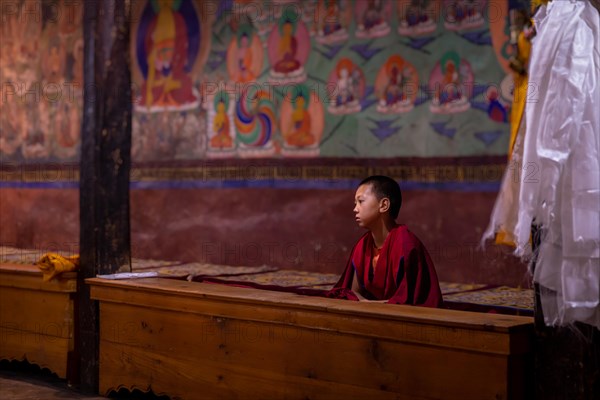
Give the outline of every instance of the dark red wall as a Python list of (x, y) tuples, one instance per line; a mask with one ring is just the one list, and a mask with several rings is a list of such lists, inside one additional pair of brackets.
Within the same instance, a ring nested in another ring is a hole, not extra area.
[[(179, 190), (132, 190), (132, 248), (135, 257), (242, 265), (268, 264), (286, 268), (338, 273), (342, 271), (350, 250), (363, 231), (355, 225), (353, 214), (353, 191), (344, 190), (224, 189), (183, 189)], [(440, 279), (446, 281), (503, 284), (514, 286), (528, 286), (530, 281), (524, 264), (510, 254), (510, 249), (489, 245), (485, 251), (478, 250), (479, 240), (487, 222), (497, 193), (428, 191), (405, 191), (399, 222), (404, 223), (424, 242), (434, 260)], [(0, 189), (0, 240), (2, 244), (43, 249), (77, 249), (79, 234), (77, 190), (33, 189)]]

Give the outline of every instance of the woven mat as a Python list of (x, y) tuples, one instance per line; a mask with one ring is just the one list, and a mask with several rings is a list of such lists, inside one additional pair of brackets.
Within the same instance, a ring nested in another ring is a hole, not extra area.
[(496, 306), (513, 308), (527, 310), (533, 310), (534, 306), (534, 291), (531, 289), (523, 289), (501, 286), (496, 288), (444, 295), (444, 301), (468, 303), (490, 306)]
[(280, 270), (278, 271), (268, 272), (252, 275), (243, 275), (219, 278), (224, 283), (251, 283), (260, 285), (285, 287), (304, 288), (329, 289), (339, 280), (339, 274), (329, 274), (313, 272), (292, 270)]
[(483, 284), (470, 284), (458, 283), (444, 282), (440, 282), (440, 287), (441, 291), (444, 296), (448, 294), (455, 293), (464, 292), (483, 289), (484, 288), (489, 287), (489, 285)]
[(186, 263), (178, 265), (158, 268), (158, 272), (163, 275), (167, 275), (175, 277), (185, 277), (189, 276), (204, 277), (217, 277), (244, 276), (246, 275), (250, 277), (256, 274), (269, 272), (278, 270), (276, 267), (266, 266), (249, 267), (245, 266), (229, 266), (201, 263)]
[(160, 260), (146, 259), (132, 258), (131, 262), (132, 264), (132, 270), (135, 271), (143, 270), (160, 268), (168, 266), (180, 265), (182, 263), (179, 261), (172, 261)]
[[(132, 267), (133, 271), (148, 270), (155, 270), (164, 275), (182, 278), (194, 276), (200, 278), (216, 278), (224, 283), (247, 283), (266, 286), (279, 286), (285, 288), (329, 289), (339, 280), (340, 274), (335, 274), (290, 270), (279, 270), (275, 267), (265, 266), (252, 267), (240, 266), (229, 266), (200, 263), (182, 263), (177, 261), (151, 260), (132, 258)], [(440, 282), (440, 286), (445, 302), (472, 304), (483, 306), (502, 307), (519, 310), (533, 311), (534, 295), (532, 289), (520, 289), (503, 286), (493, 287), (483, 284), (471, 284)], [(34, 265), (46, 252), (53, 252), (66, 256), (73, 255), (69, 252), (53, 249), (23, 249), (7, 246), (0, 246), (0, 262)]]

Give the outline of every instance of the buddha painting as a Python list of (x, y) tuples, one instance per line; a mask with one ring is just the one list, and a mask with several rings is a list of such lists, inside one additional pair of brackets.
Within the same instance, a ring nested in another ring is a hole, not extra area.
[(444, 4), (444, 9), (446, 12), (444, 24), (445, 28), (451, 31), (456, 31), (468, 29), (474, 29), (482, 27), (485, 22), (482, 11), (485, 6), (485, 0), (447, 0)]
[(376, 96), (378, 98), (377, 111), (384, 114), (392, 114), (405, 113), (413, 109), (418, 89), (418, 79), (417, 72), (414, 66), (398, 55), (392, 55), (381, 68), (376, 78), (375, 87)]
[(283, 144), (282, 155), (290, 157), (299, 156), (297, 157), (314, 156), (319, 154), (319, 145), (324, 125), (324, 117), (322, 105), (316, 96), (311, 94), (307, 86), (302, 84), (291, 88), (287, 94), (281, 106), (280, 124), (283, 138)]
[(397, 4), (399, 21), (398, 28), (398, 33), (407, 36), (418, 36), (433, 33), (437, 28), (437, 19), (439, 7), (435, 7), (435, 2), (431, 0), (399, 0)]
[(207, 156), (212, 157), (233, 157), (235, 148), (233, 132), (231, 123), (232, 109), (228, 93), (224, 91), (219, 91), (214, 97), (213, 101), (209, 103), (210, 107), (208, 111), (208, 143)]
[(283, 14), (280, 19), (278, 24), (274, 26), (268, 40), (268, 56), (271, 66), (269, 80), (273, 82), (282, 84), (293, 83), (299, 83), (306, 80), (306, 73), (304, 66), (308, 58), (310, 49), (310, 38), (307, 29), (300, 17), (291, 11)]
[(365, 89), (365, 79), (362, 70), (353, 62), (347, 58), (343, 58), (338, 63), (332, 72), (329, 79), (329, 86), (332, 90), (329, 100), (328, 112), (335, 115), (352, 114), (361, 111), (361, 106), (360, 101), (364, 95)]
[(227, 51), (227, 67), (230, 78), (233, 82), (244, 83), (255, 81), (262, 71), (263, 59), (263, 48), (259, 38), (250, 24), (240, 26), (236, 35), (231, 41)]
[(333, 44), (343, 42), (347, 40), (349, 36), (347, 30), (350, 23), (351, 15), (350, 3), (345, 0), (320, 0), (318, 6), (316, 17), (317, 21), (317, 27), (315, 40), (322, 44)]
[(458, 54), (452, 50), (443, 55), (439, 63), (437, 63), (432, 72), (429, 84), (430, 90), (433, 94), (433, 98), (430, 105), (430, 112), (440, 114), (447, 114), (463, 112), (470, 108), (470, 104), (469, 100), (471, 93), (474, 79), (471, 68), (467, 61), (460, 58)]
[(357, 1), (355, 5), (355, 17), (357, 26), (355, 36), (360, 39), (365, 39), (382, 37), (388, 35), (391, 31), (389, 23), (389, 19), (391, 12), (391, 2), (382, 0), (365, 0), (361, 1)]

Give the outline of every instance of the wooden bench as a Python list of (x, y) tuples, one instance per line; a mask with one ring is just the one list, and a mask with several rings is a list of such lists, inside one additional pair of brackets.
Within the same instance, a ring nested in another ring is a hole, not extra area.
[(119, 281), (94, 278), (86, 280), (91, 286), (91, 296), (100, 302), (100, 395), (123, 388), (150, 391), (183, 399), (339, 399), (528, 399), (531, 394), (533, 320), (529, 317), (489, 314), (318, 298), (285, 293), (164, 279), (146, 279)]
[(43, 282), (41, 273), (37, 267), (32, 265), (1, 263), (0, 268), (0, 359), (26, 361), (48, 369), (60, 377), (75, 382), (77, 375), (77, 369), (74, 362), (74, 310), (77, 285), (77, 274), (73, 272), (64, 274), (50, 282)]

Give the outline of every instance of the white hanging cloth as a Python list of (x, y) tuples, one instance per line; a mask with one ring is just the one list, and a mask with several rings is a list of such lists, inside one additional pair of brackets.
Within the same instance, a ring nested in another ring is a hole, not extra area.
[[(515, 254), (527, 258), (532, 250), (529, 244), (532, 221), (543, 228), (533, 279), (540, 285), (542, 309), (546, 325), (564, 325), (578, 320), (600, 328), (600, 35), (600, 13), (587, 1), (554, 1), (542, 7), (534, 17), (537, 34), (533, 41), (529, 73), (528, 97), (525, 109), (525, 129), (522, 149), (518, 149), (517, 158), (522, 157), (521, 173), (517, 185), (513, 184), (508, 194), (501, 194), (494, 209), (490, 226), (484, 237), (500, 227), (511, 233), (517, 246)], [(505, 181), (513, 178), (508, 170), (502, 186), (511, 185)], [(516, 146), (520, 145), (518, 136)]]

